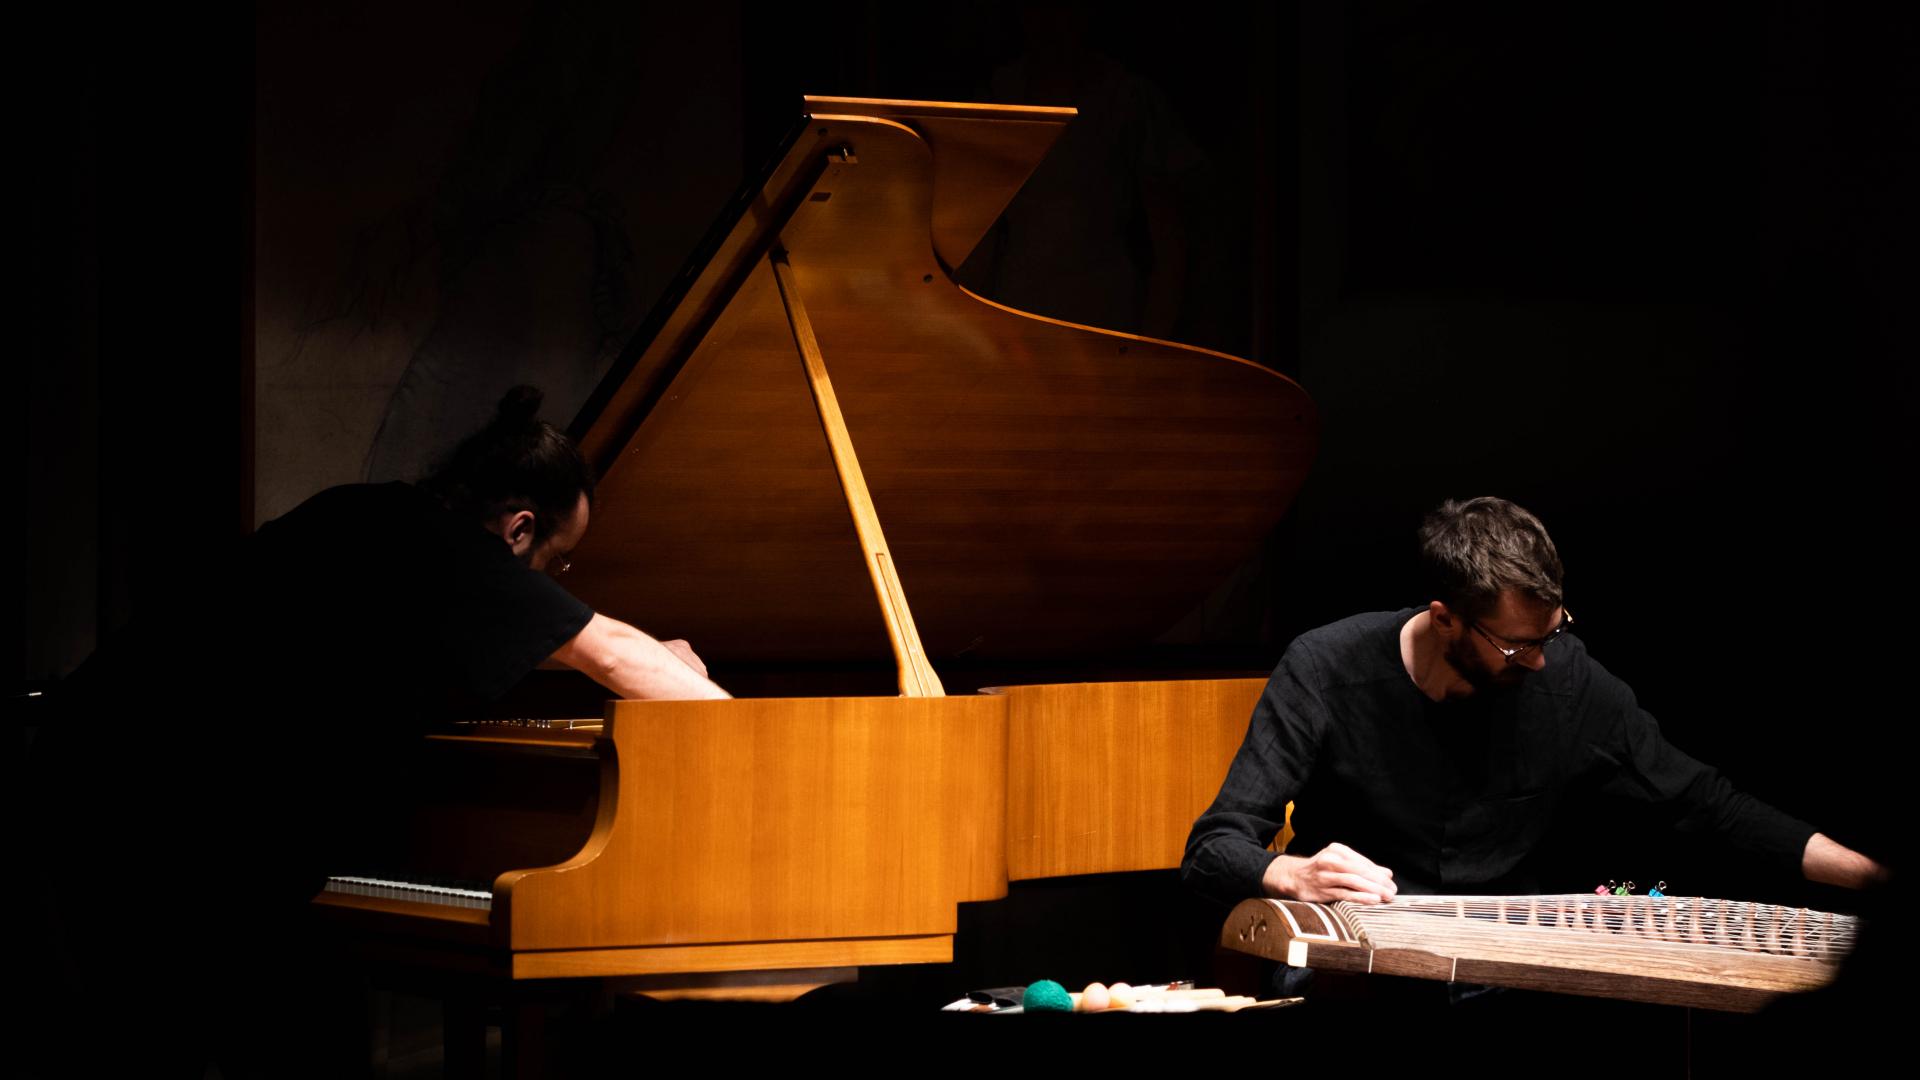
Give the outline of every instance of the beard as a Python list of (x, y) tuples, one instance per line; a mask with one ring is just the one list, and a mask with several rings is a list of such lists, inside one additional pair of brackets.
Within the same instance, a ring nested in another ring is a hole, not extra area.
[(1530, 672), (1527, 668), (1503, 661), (1498, 668), (1490, 666), (1465, 634), (1449, 643), (1444, 655), (1446, 662), (1477, 691), (1513, 687), (1518, 686)]

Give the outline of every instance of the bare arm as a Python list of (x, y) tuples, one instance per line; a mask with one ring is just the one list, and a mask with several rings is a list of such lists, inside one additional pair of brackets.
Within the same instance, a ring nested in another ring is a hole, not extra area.
[(1343, 844), (1333, 843), (1311, 857), (1279, 855), (1270, 863), (1261, 883), (1269, 896), (1317, 902), (1342, 901), (1369, 904), (1389, 901), (1398, 893), (1391, 870), (1380, 866)]
[(629, 625), (596, 613), (586, 627), (553, 654), (552, 661), (582, 672), (623, 698), (682, 699), (723, 699), (731, 696), (705, 677), (705, 668), (684, 641), (664, 643)]
[(1810, 881), (1857, 889), (1883, 883), (1890, 877), (1887, 868), (1870, 858), (1842, 845), (1819, 833), (1814, 833), (1808, 840), (1802, 859), (1802, 873)]

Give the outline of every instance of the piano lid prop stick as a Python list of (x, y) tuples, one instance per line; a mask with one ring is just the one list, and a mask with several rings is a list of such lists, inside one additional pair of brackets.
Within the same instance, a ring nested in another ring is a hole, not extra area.
[(797, 289), (793, 270), (784, 251), (774, 250), (769, 258), (808, 379), (860, 542), (867, 555), (867, 562), (898, 666), (901, 694), (910, 697), (941, 697), (945, 692), (923, 649), (829, 377), (822, 354)]

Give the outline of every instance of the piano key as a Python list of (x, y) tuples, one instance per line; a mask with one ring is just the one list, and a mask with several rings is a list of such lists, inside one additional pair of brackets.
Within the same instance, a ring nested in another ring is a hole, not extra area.
[(492, 891), (476, 881), (458, 883), (410, 881), (355, 875), (341, 875), (328, 878), (323, 891), (479, 909), (491, 909)]

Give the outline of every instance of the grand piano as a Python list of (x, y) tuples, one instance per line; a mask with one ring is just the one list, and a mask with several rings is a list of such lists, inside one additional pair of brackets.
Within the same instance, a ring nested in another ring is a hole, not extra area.
[(1317, 442), (1314, 405), (1292, 380), (1232, 356), (1012, 311), (956, 284), (954, 274), (1075, 113), (1069, 109), (808, 97), (804, 118), (771, 168), (736, 200), (575, 423), (574, 434), (601, 474), (592, 529), (564, 583), (598, 610), (697, 645), (723, 680), (730, 664), (846, 665), (893, 657), (898, 696), (776, 697), (713, 702), (611, 701), (599, 720), (472, 724), (425, 741), (417, 799), (377, 861), (395, 875), (344, 874), (315, 901), (316, 913), (368, 957), (510, 985), (590, 978), (656, 994), (790, 995), (870, 966), (950, 960), (959, 903), (1001, 898), (1015, 880), (1175, 867), (1190, 823), (1216, 792), (1262, 683), (1253, 679), (946, 687), (939, 669), (1093, 655), (1150, 641), (1198, 603), (1275, 525), (1303, 482)]

